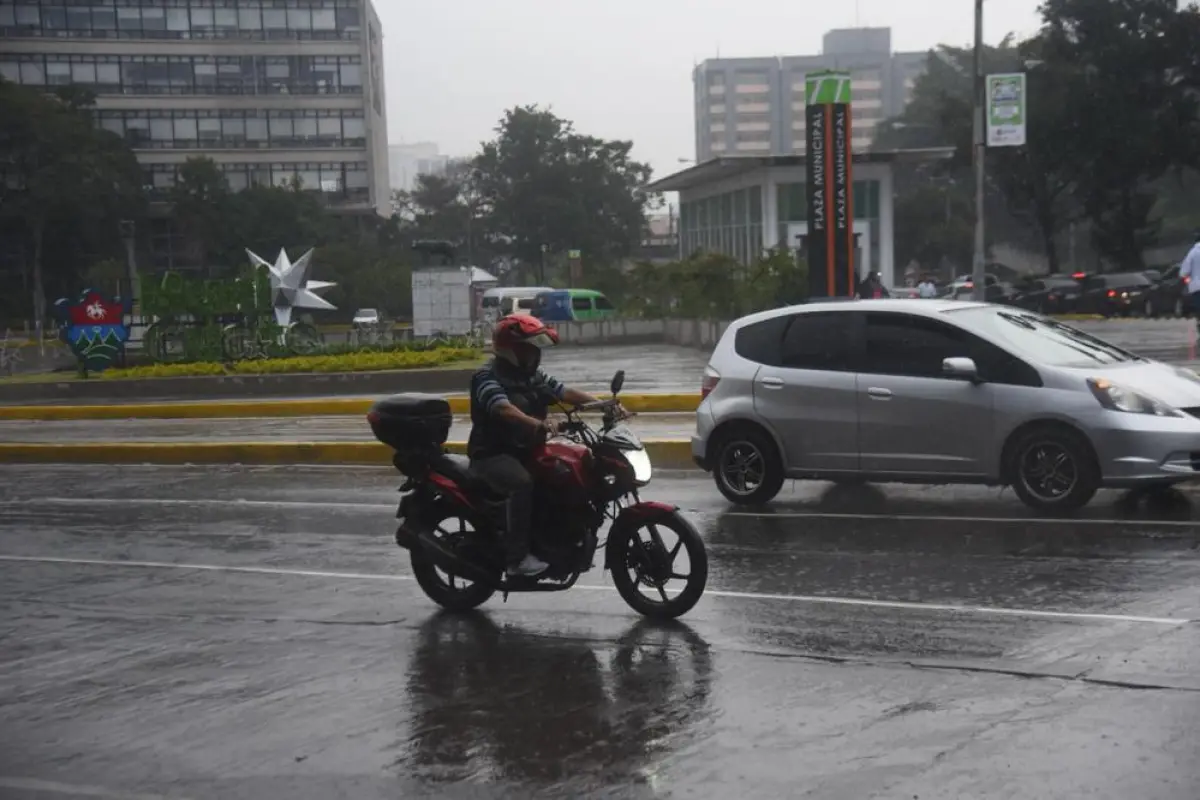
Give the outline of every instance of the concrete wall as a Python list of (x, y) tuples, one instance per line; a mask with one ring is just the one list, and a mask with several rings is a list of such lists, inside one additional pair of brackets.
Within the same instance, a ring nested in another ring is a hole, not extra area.
[(662, 320), (618, 320), (550, 323), (558, 333), (561, 344), (578, 346), (616, 344), (632, 344), (640, 342), (663, 342), (666, 336), (666, 322)]
[(622, 320), (554, 323), (562, 345), (570, 346), (621, 345), (644, 343), (666, 343), (709, 351), (713, 348), (728, 326), (728, 321), (700, 320)]

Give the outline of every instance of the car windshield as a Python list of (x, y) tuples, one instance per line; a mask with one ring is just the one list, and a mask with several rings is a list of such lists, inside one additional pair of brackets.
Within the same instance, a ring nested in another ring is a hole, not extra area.
[(1044, 316), (1015, 309), (988, 308), (967, 309), (951, 312), (963, 324), (974, 329), (1015, 353), (1034, 362), (1054, 366), (1075, 367), (1141, 361), (1145, 359), (1087, 333)]
[(1143, 273), (1128, 273), (1108, 276), (1106, 280), (1107, 286), (1111, 288), (1126, 288), (1138, 286), (1146, 286), (1151, 285), (1152, 281)]

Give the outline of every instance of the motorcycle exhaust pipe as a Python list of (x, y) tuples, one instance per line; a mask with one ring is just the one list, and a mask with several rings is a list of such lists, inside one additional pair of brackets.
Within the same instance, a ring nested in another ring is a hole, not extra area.
[(489, 586), (498, 590), (502, 588), (497, 576), (471, 562), (461, 558), (443, 546), (432, 533), (421, 532), (416, 534), (416, 542), (423, 554), (427, 555), (437, 567), (450, 574), (467, 580)]

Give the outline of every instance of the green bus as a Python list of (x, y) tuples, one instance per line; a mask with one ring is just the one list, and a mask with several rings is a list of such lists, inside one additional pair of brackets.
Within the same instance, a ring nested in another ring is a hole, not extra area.
[(601, 292), (585, 289), (565, 289), (538, 293), (534, 300), (532, 312), (534, 316), (548, 322), (583, 321), (592, 321), (608, 319), (616, 316), (617, 310), (610, 300)]

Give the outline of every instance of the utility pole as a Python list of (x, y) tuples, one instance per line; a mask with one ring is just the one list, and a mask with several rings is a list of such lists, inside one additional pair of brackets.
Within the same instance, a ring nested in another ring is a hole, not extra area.
[(975, 216), (973, 270), (974, 298), (978, 303), (986, 301), (985, 246), (985, 175), (986, 131), (984, 121), (984, 105), (985, 83), (983, 60), (983, 10), (984, 0), (975, 0), (975, 25), (973, 87), (973, 106), (974, 114), (973, 147), (975, 182)]

